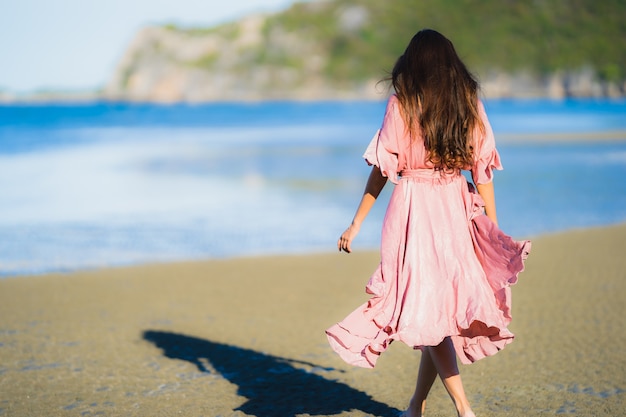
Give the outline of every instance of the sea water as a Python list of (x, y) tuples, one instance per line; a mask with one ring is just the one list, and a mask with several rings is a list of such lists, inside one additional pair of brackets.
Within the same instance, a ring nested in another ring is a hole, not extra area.
[[(117, 103), (0, 105), (0, 275), (6, 276), (142, 263), (272, 254), (336, 251), (336, 239), (350, 223), (370, 169), (360, 157), (381, 122), (386, 103), (382, 102), (310, 102), (223, 103), (192, 105), (121, 104)], [(626, 221), (626, 100), (487, 100), (486, 106), (505, 169), (495, 176), (500, 227), (518, 238), (571, 229)], [(376, 249), (380, 236), (380, 226), (392, 184), (388, 184), (354, 244), (354, 250)]]

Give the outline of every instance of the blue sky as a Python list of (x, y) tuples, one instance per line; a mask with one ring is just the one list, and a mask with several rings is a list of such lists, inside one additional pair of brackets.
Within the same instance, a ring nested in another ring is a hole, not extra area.
[(249, 13), (278, 11), (287, 8), (295, 0), (0, 0), (0, 90), (21, 93), (39, 90), (88, 90), (98, 88), (106, 82), (126, 46), (141, 27), (149, 24), (174, 23), (185, 25), (211, 25), (236, 19)]

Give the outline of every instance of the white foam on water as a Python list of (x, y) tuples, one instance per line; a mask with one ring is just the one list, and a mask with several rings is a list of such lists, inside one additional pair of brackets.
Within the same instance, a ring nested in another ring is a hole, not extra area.
[[(266, 178), (261, 171), (252, 166), (224, 172), (242, 153), (254, 163), (263, 158), (262, 151), (243, 144), (264, 141), (248, 132), (228, 132), (206, 129), (160, 130), (114, 129), (96, 130), (86, 129), (79, 133), (102, 137), (82, 144), (33, 152), (0, 155), (0, 275), (84, 268), (134, 263), (252, 254), (292, 252), (328, 246), (331, 251), (336, 236), (349, 215), (314, 193), (294, 189)], [(294, 133), (268, 129), (259, 133), (267, 141), (284, 140)]]

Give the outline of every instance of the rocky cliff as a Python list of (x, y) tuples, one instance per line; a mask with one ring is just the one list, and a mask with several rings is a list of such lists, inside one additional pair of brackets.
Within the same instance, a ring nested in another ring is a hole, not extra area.
[(169, 27), (147, 27), (140, 31), (128, 48), (111, 79), (104, 91), (105, 96), (113, 99), (159, 101), (163, 102), (186, 101), (288, 99), (307, 99), (376, 97), (375, 89), (368, 82), (342, 89), (332, 85), (322, 74), (325, 58), (323, 50), (312, 39), (304, 39), (296, 33), (289, 33), (278, 28), (267, 31), (265, 27), (267, 16), (255, 15), (229, 25), (205, 32), (179, 30)]

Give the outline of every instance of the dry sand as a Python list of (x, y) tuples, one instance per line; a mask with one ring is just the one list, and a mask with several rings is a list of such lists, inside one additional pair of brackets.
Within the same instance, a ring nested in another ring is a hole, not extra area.
[[(377, 253), (335, 254), (260, 258), (144, 266), (43, 276), (0, 279), (0, 416), (294, 416), (298, 415), (393, 416), (407, 405), (414, 383), (420, 353), (397, 342), (383, 355), (374, 371), (346, 366), (326, 345), (324, 329), (343, 317), (366, 298), (363, 288), (378, 261)], [(513, 293), (514, 308), (511, 329), (517, 335), (516, 341), (499, 354), (461, 369), (468, 394), (478, 416), (523, 416), (565, 414), (614, 417), (626, 414), (626, 225), (539, 237), (533, 240), (533, 252)], [(439, 381), (432, 390), (427, 411), (429, 417), (456, 415)]]

